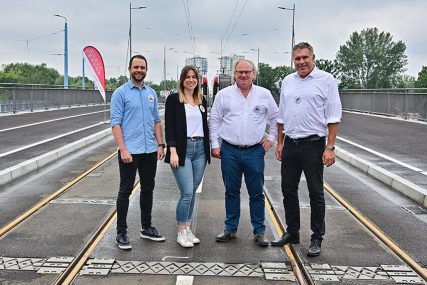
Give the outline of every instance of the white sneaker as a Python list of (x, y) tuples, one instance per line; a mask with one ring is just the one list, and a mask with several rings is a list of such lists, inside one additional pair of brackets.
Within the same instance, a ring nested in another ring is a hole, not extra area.
[(187, 239), (193, 243), (194, 244), (198, 244), (200, 243), (200, 239), (198, 238), (194, 235), (189, 227), (186, 227), (187, 237)]
[(177, 241), (182, 247), (189, 248), (194, 246), (193, 242), (189, 241), (187, 235), (187, 231), (185, 230), (183, 230), (177, 233)]

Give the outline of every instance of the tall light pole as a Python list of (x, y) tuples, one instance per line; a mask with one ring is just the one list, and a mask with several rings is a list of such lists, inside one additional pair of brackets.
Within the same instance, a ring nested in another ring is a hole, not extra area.
[[(279, 7), (277, 8), (285, 10), (289, 10), (293, 11), (292, 28), (292, 34), (291, 47), (291, 52), (293, 48), (295, 44), (295, 34), (294, 30), (295, 22), (295, 4), (293, 4), (293, 8)], [(293, 63), (293, 58), (292, 51), (291, 54), (291, 61), (290, 66), (292, 69)]]
[(259, 47), (256, 49), (251, 49), (249, 50), (256, 51), (257, 51), (257, 68), (256, 85), (258, 85), (260, 73), (259, 58)]
[(68, 89), (68, 35), (67, 18), (64, 16), (57, 14), (54, 15), (54, 16), (62, 18), (65, 20), (64, 31), (64, 89)]
[(171, 48), (166, 49), (165, 45), (164, 47), (164, 57), (163, 78), (164, 95), (166, 98), (166, 50), (170, 50), (174, 49), (173, 47)]
[(146, 6), (132, 7), (131, 1), (129, 4), (129, 60), (132, 56), (132, 15), (131, 11), (134, 9), (140, 9), (147, 8)]

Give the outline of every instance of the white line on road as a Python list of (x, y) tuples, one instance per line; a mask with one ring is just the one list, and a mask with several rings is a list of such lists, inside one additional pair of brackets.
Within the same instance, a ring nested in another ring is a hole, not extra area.
[(194, 280), (194, 277), (192, 276), (186, 276), (178, 275), (176, 281), (176, 285), (192, 285)]
[(76, 115), (65, 117), (49, 120), (39, 122), (35, 123), (28, 124), (10, 128), (0, 130), (0, 132), (3, 132), (18, 129), (32, 126), (41, 124), (53, 122), (67, 119), (74, 118), (82, 116), (90, 115), (98, 113), (104, 112), (103, 110), (101, 111), (99, 111), (87, 113)]
[(100, 125), (104, 124), (104, 122), (100, 122), (100, 123), (95, 124), (87, 127), (72, 131), (49, 139), (41, 141), (25, 146), (3, 153), (0, 153), (0, 157), (2, 157), (21, 151), (38, 145), (51, 141), (61, 138), (68, 135), (72, 134), (89, 129)]
[(349, 144), (353, 145), (378, 156), (398, 164), (402, 166), (407, 168), (424, 175), (427, 175), (427, 172), (421, 169), (410, 165), (393, 158), (378, 152), (371, 149), (358, 144), (349, 140), (345, 139), (341, 137), (337, 137), (337, 139), (341, 140)]

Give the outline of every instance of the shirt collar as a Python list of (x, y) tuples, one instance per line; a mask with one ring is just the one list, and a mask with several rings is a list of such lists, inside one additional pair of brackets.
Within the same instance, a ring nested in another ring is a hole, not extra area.
[(301, 78), (298, 74), (298, 72), (296, 72), (294, 73), (294, 77), (298, 78), (303, 80), (304, 79), (309, 77), (314, 78), (318, 77), (319, 73), (319, 68), (318, 70), (316, 66), (315, 65), (313, 69), (305, 78)]
[[(134, 88), (138, 88), (132, 81), (130, 78), (127, 83), (129, 88), (131, 89)], [(143, 84), (142, 89), (145, 89), (146, 86), (144, 81), (144, 86)]]

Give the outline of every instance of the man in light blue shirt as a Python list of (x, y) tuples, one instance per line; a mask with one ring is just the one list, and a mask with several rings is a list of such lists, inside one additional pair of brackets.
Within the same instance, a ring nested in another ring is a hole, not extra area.
[(128, 68), (131, 78), (128, 82), (121, 86), (113, 93), (111, 101), (111, 127), (118, 149), (118, 155), (120, 175), (120, 185), (117, 200), (117, 232), (116, 243), (120, 249), (131, 249), (131, 244), (127, 235), (127, 225), (126, 221), (129, 204), (129, 197), (133, 188), (137, 169), (140, 179), (141, 190), (140, 197), (141, 221), (141, 237), (156, 241), (164, 241), (165, 239), (151, 223), (151, 218), (157, 161), (164, 158), (164, 148), (162, 127), (158, 111), (158, 101), (156, 92), (148, 86), (144, 85), (147, 69), (147, 60), (141, 55), (135, 55), (130, 60)]
[(307, 253), (308, 256), (320, 256), (321, 245), (325, 231), (325, 203), (323, 185), (323, 173), (324, 165), (331, 166), (335, 161), (334, 146), (339, 124), (342, 114), (342, 109), (336, 79), (330, 74), (315, 68), (313, 48), (309, 43), (303, 42), (294, 46), (292, 50), (296, 72), (285, 77), (282, 83), (280, 98), (278, 122), (278, 143), (276, 151), (276, 158), (281, 161), (282, 188), (284, 208), (287, 227), (286, 232), (281, 239), (272, 242), (272, 246), (282, 246), (288, 243), (299, 243), (300, 218), (298, 192), (298, 185), (303, 171), (305, 176), (309, 193), (311, 214), (311, 243)]

